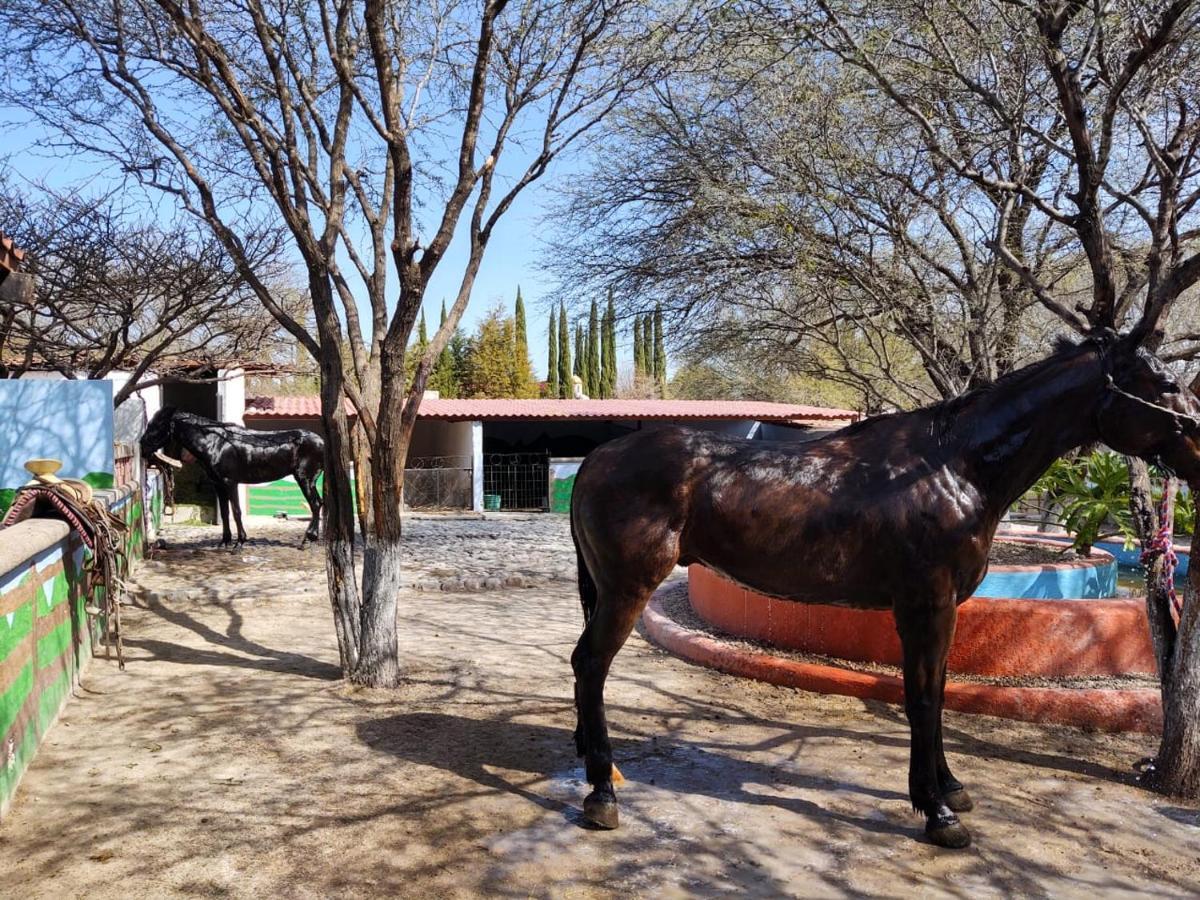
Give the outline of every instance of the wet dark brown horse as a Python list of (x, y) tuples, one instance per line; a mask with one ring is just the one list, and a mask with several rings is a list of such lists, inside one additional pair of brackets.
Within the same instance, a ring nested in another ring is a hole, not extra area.
[(970, 596), (985, 574), (990, 546), (1002, 515), (1058, 457), (1075, 447), (1101, 441), (1119, 452), (1157, 461), (1195, 484), (1200, 477), (1200, 401), (1131, 338), (1104, 337), (1062, 347), (1051, 357), (958, 399), (911, 412), (873, 418), (808, 443), (749, 441), (675, 428), (639, 432), (598, 447), (583, 463), (573, 488), (572, 519), (586, 627), (572, 656), (578, 716), (576, 743), (593, 790), (584, 803), (585, 818), (597, 827), (616, 828), (618, 817), (602, 690), (611, 665), (654, 590), (676, 565), (702, 563), (751, 590), (793, 601), (893, 610), (903, 648), (905, 707), (911, 730), (909, 790), (913, 806), (927, 817), (926, 833), (936, 845), (964, 848), (971, 839), (955, 813), (971, 809), (971, 799), (947, 766), (942, 744), (941, 719), (947, 655), (954, 632), (957, 606)]

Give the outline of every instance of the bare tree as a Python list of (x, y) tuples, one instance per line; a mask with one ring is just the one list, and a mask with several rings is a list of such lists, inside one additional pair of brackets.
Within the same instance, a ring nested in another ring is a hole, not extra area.
[[(970, 182), (923, 150), (920, 130), (903, 111), (878, 102), (878, 90), (868, 75), (816, 51), (792, 8), (753, 3), (719, 11), (705, 21), (706, 39), (688, 64), (607, 129), (616, 151), (602, 154), (589, 177), (576, 182), (563, 208), (575, 228), (550, 254), (550, 264), (580, 293), (612, 286), (629, 310), (659, 299), (677, 320), (673, 332), (687, 335), (683, 353), (704, 360), (715, 343), (750, 348), (803, 376), (837, 381), (855, 390), (868, 410), (947, 398), (1005, 373), (1042, 347), (1049, 315), (1033, 292), (1001, 262), (993, 246), (1002, 243), (1057, 286), (1079, 269), (1079, 257), (1055, 254), (1063, 237), (1019, 197), (1016, 210), (1005, 209), (1006, 198)], [(1047, 148), (1025, 166), (1033, 183), (1055, 189)], [(954, 85), (946, 80), (924, 87), (949, 110), (959, 103)], [(1037, 58), (1015, 54), (1004, 62), (1017, 80), (1026, 79)], [(1019, 163), (1000, 152), (994, 164), (1008, 171)]]
[[(41, 189), (33, 191), (19, 188), (13, 179), (0, 176), (0, 218), (26, 252), (24, 271), (34, 279), (34, 289), (26, 300), (9, 303), (0, 314), (0, 374), (15, 378), (31, 368), (50, 369), (68, 378), (102, 378), (120, 370), (130, 375), (113, 397), (117, 406), (140, 389), (167, 382), (193, 379), (196, 368), (230, 368), (252, 360), (270, 364), (275, 350), (282, 349), (278, 324), (252, 297), (219, 243), (190, 222), (165, 225), (133, 219), (111, 197), (93, 198)], [(267, 234), (255, 237), (250, 253), (264, 277), (278, 264), (278, 235)]]
[[(1195, 239), (1200, 198), (1200, 94), (1193, 77), (1200, 58), (1200, 19), (1195, 2), (1052, 2), (1048, 0), (903, 2), (890, 5), (881, 17), (878, 4), (817, 0), (800, 12), (811, 13), (806, 32), (818, 47), (868, 76), (888, 105), (913, 123), (926, 156), (964, 182), (995, 195), (1006, 218), (1025, 203), (1063, 236), (1060, 254), (1083, 256), (1089, 277), (1083, 299), (1071, 303), (1045, 275), (1000, 240), (992, 245), (999, 258), (1044, 305), (1070, 327), (1084, 333), (1130, 325), (1132, 334), (1154, 348), (1170, 341), (1165, 331), (1173, 313), (1183, 312), (1178, 299), (1200, 279), (1200, 250)], [(1159, 581), (1149, 585), (1148, 610), (1154, 628), (1164, 700), (1164, 731), (1154, 775), (1163, 790), (1200, 797), (1200, 593), (1191, 591), (1176, 622)], [(1134, 507), (1146, 546), (1159, 525), (1146, 495), (1149, 483), (1141, 463), (1133, 466)], [(1027, 78), (1015, 81), (1003, 77), (1014, 53), (1038, 61)], [(957, 85), (958, 102), (948, 109), (934, 85), (948, 80)], [(1044, 157), (1050, 180), (1031, 178), (1028, 161)], [(1176, 344), (1194, 343), (1194, 333), (1175, 334)], [(1021, 165), (996, 166), (998, 154)]]
[[(397, 680), (396, 602), (400, 588), (401, 492), (406, 454), (429, 371), (460, 320), (492, 234), (517, 197), (628, 94), (652, 78), (668, 32), (650, 28), (644, 5), (627, 0), (432, 2), (324, 0), (279, 4), (253, 0), (119, 0), (99, 5), (87, 0), (12, 0), (0, 12), (6, 58), (29, 63), (8, 66), (5, 93), (75, 148), (106, 159), (174, 199), (210, 226), (265, 307), (320, 361), (326, 446), (327, 572), (344, 673), (361, 684), (390, 685)], [(257, 215), (268, 215), (285, 228), (306, 273), (314, 330), (287, 312), (247, 256), (246, 225)], [(405, 377), (406, 348), (428, 285), (457, 235), (466, 250), (454, 302), (409, 379)], [(364, 433), (357, 478), (369, 481), (370, 510), (360, 593), (354, 562), (355, 537), (350, 495), (348, 427), (342, 396), (350, 397)]]

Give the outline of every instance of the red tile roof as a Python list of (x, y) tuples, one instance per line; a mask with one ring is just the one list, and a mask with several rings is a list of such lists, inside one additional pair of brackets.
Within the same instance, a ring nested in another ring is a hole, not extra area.
[[(719, 420), (742, 419), (772, 422), (846, 422), (858, 420), (859, 414), (853, 411), (820, 407), (755, 401), (623, 400), (492, 399), (426, 399), (421, 403), (420, 418), (462, 421), (591, 419), (618, 420)], [(260, 397), (247, 400), (245, 418), (280, 418), (319, 417), (320, 403), (318, 397)]]
[[(244, 418), (319, 418), (321, 414), (321, 402), (319, 396), (264, 396), (260, 397), (247, 398), (245, 405)], [(349, 400), (343, 400), (347, 414), (353, 416), (355, 412)]]
[(807, 420), (829, 420), (854, 421), (859, 415), (852, 411), (809, 406), (753, 401), (702, 401), (645, 399), (577, 400), (532, 399), (528, 400), (504, 399), (457, 400), (453, 398), (423, 401), (420, 411), (420, 417), (453, 420), (486, 420), (509, 419), (541, 420), (550, 419), (639, 419), (643, 420), (718, 419), (743, 419), (787, 422)]

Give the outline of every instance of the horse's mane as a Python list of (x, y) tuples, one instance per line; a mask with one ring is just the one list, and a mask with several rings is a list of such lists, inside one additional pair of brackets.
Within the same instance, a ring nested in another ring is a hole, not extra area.
[(961, 422), (963, 414), (982, 399), (988, 399), (1007, 392), (1015, 392), (1043, 376), (1046, 371), (1074, 357), (1101, 347), (1102, 342), (1094, 337), (1076, 340), (1061, 336), (1055, 339), (1053, 353), (1043, 359), (1006, 373), (993, 381), (979, 386), (960, 395), (910, 411), (893, 413), (869, 417), (844, 429), (842, 433), (852, 433), (867, 429), (879, 422), (899, 416), (923, 413), (929, 416), (931, 431), (941, 445), (953, 442), (961, 433), (956, 426)]

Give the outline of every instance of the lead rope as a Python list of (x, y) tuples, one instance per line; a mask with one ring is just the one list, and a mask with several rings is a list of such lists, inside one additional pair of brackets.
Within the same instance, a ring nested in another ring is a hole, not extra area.
[(1160, 556), (1164, 559), (1160, 587), (1169, 598), (1172, 612), (1178, 622), (1182, 612), (1182, 604), (1175, 587), (1175, 574), (1178, 564), (1178, 558), (1174, 549), (1173, 532), (1173, 522), (1174, 504), (1170, 502), (1176, 489), (1175, 479), (1169, 477), (1165, 483), (1163, 496), (1158, 509), (1160, 526), (1153, 538), (1143, 550), (1140, 559), (1142, 565), (1148, 567)]

